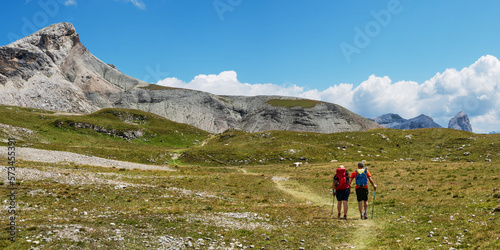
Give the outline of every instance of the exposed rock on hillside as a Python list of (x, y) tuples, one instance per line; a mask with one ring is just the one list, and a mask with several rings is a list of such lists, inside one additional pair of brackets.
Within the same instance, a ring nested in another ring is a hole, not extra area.
[[(177, 122), (186, 123), (207, 131), (218, 133), (230, 129), (241, 129), (252, 132), (268, 130), (281, 130), (304, 131), (328, 133), (346, 131), (361, 131), (381, 126), (367, 119), (357, 115), (340, 106), (331, 103), (317, 102), (309, 106), (293, 105), (299, 98), (263, 96), (250, 97), (228, 96), (220, 96), (198, 91), (170, 88), (152, 85), (123, 74), (112, 65), (102, 62), (88, 51), (81, 42), (73, 26), (67, 22), (52, 25), (14, 43), (0, 47), (0, 104), (30, 107), (58, 111), (89, 113), (99, 109), (116, 107), (137, 109), (157, 114)], [(274, 99), (285, 100), (286, 106), (274, 105), (267, 102)]]
[(62, 121), (58, 120), (53, 124), (57, 127), (69, 127), (77, 129), (91, 129), (99, 133), (107, 134), (115, 137), (119, 137), (124, 139), (127, 140), (131, 140), (144, 136), (144, 132), (142, 129), (132, 130), (120, 130), (110, 129), (100, 126), (89, 123), (76, 122), (68, 120), (69, 121)]
[(465, 113), (461, 111), (456, 115), (449, 121), (448, 128), (454, 129), (467, 131), (472, 132), (472, 127), (471, 125), (468, 117)]

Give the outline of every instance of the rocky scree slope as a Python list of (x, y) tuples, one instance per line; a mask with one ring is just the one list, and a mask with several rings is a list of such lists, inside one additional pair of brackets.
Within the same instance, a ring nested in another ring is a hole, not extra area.
[[(368, 119), (361, 117), (338, 105), (290, 97), (268, 96), (245, 97), (239, 96), (219, 96), (204, 92), (185, 89), (172, 88), (149, 84), (124, 74), (111, 65), (106, 64), (90, 53), (81, 42), (72, 24), (68, 23), (58, 23), (45, 28), (29, 36), (8, 45), (0, 47), (0, 104), (37, 108), (56, 111), (63, 111), (77, 113), (89, 113), (104, 108), (119, 108), (136, 109), (157, 114), (171, 120), (191, 125), (212, 133), (220, 133), (229, 129), (238, 129), (254, 132), (270, 130), (283, 130), (328, 133), (347, 131), (359, 131), (382, 127)], [(285, 105), (272, 103), (276, 100), (284, 101)], [(303, 101), (313, 105), (302, 105)]]

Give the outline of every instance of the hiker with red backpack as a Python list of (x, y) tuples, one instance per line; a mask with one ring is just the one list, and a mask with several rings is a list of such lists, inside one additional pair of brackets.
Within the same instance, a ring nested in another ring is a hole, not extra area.
[(349, 174), (347, 170), (342, 165), (336, 169), (336, 173), (333, 179), (333, 185), (332, 187), (333, 191), (333, 195), (337, 197), (338, 204), (337, 209), (338, 207), (338, 218), (342, 217), (341, 216), (342, 204), (344, 208), (344, 220), (347, 220), (348, 204), (348, 200), (350, 193), (350, 189)]
[[(375, 192), (377, 185), (374, 183), (370, 173), (367, 168), (365, 168), (363, 163), (359, 162), (358, 165), (358, 169), (351, 174), (350, 185), (355, 178), (356, 182), (356, 193), (360, 215), (362, 220), (367, 219), (368, 203), (368, 180), (374, 188)], [(363, 206), (364, 208), (364, 214), (363, 211)]]

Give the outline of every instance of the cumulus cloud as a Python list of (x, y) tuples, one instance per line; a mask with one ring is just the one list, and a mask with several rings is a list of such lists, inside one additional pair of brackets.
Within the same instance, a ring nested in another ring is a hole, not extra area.
[(224, 71), (217, 75), (199, 75), (187, 83), (174, 77), (161, 80), (157, 84), (167, 86), (199, 90), (221, 95), (243, 95), (247, 96), (262, 95), (272, 95), (293, 96), (336, 103), (343, 106), (360, 115), (372, 118), (387, 113), (396, 113), (405, 118), (412, 118), (421, 114), (429, 115), (442, 126), (447, 127), (449, 119), (460, 111), (464, 111), (469, 117), (473, 128), (475, 132), (483, 133), (500, 130), (500, 61), (494, 56), (488, 55), (482, 57), (470, 66), (461, 70), (449, 69), (420, 84), (413, 81), (403, 81), (393, 82), (388, 76), (380, 77), (372, 75), (357, 86), (349, 83), (342, 83), (331, 86), (325, 90), (309, 89), (293, 84), (278, 85), (270, 83), (262, 84), (256, 84), (242, 83), (238, 81), (236, 71)]
[(217, 75), (215, 74), (211, 74), (207, 75), (203, 74), (196, 76), (188, 83), (182, 81), (174, 77), (163, 79), (156, 84), (166, 86), (184, 88), (204, 91), (220, 95), (242, 95), (246, 96), (267, 95), (299, 96), (300, 96), (308, 92), (303, 89), (305, 88), (294, 85), (278, 85), (269, 83), (263, 84), (256, 84), (242, 83), (238, 81), (236, 71), (224, 71)]

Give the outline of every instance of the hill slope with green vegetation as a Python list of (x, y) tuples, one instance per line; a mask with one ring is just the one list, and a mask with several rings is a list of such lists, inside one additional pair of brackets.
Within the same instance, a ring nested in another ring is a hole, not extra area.
[(500, 134), (485, 135), (457, 130), (438, 128), (410, 130), (376, 129), (363, 132), (345, 132), (328, 134), (304, 132), (272, 131), (252, 133), (236, 130), (214, 135), (191, 126), (174, 122), (154, 114), (136, 110), (118, 109), (104, 109), (88, 115), (73, 115), (35, 109), (4, 106), (0, 106), (0, 138), (5, 139), (10, 136), (16, 137), (22, 146), (44, 149), (66, 151), (140, 163), (159, 164), (244, 165), (289, 164), (294, 162), (313, 163), (336, 161), (402, 161), (456, 161), (476, 162), (500, 160)]
[(377, 129), (362, 132), (347, 132), (328, 134), (281, 131), (272, 131), (256, 133), (248, 133), (241, 131), (229, 131), (214, 137), (203, 147), (194, 147), (186, 150), (181, 159), (187, 162), (202, 164), (239, 165), (264, 164), (272, 164), (298, 162), (317, 163), (335, 161), (359, 161), (363, 160), (372, 161), (449, 161), (454, 162), (458, 161), (477, 162), (500, 160), (500, 136), (474, 134), (470, 132), (440, 128), (411, 130)]
[(113, 159), (142, 163), (155, 164), (168, 164), (177, 150), (182, 150), (197, 145), (207, 138), (209, 133), (188, 125), (174, 122), (154, 114), (136, 110), (118, 109), (104, 109), (88, 115), (75, 115), (27, 108), (0, 106), (0, 136), (5, 146), (7, 137), (16, 137), (19, 146), (62, 151), (67, 151)]
[[(385, 129), (327, 134), (275, 131), (256, 133), (232, 131), (214, 135), (184, 124), (175, 123), (153, 114), (135, 110), (107, 109), (88, 115), (69, 115), (28, 108), (0, 106), (0, 138), (5, 146), (8, 138), (17, 138), (16, 147), (28, 147), (73, 152), (127, 161), (152, 164), (170, 164), (175, 171), (130, 169), (114, 167), (105, 168), (65, 162), (47, 162), (18, 159), (15, 164), (17, 180), (13, 188), (6, 182), (0, 182), (2, 196), (6, 198), (12, 188), (16, 189), (16, 242), (8, 241), (9, 230), (0, 230), (0, 249), (68, 249), (126, 248), (131, 249), (157, 248), (161, 249), (208, 248), (325, 249), (330, 248), (391, 249), (467, 248), (498, 249), (500, 202), (500, 135), (480, 135), (462, 131), (446, 129), (397, 130)], [(342, 164), (352, 173), (358, 161), (365, 162), (378, 186), (375, 199), (371, 187), (369, 220), (360, 220), (354, 192), (350, 195), (348, 221), (336, 219), (331, 192), (332, 176), (335, 168)], [(293, 161), (303, 161), (302, 167), (290, 167)], [(0, 156), (0, 160), (7, 162), (6, 154)], [(4, 212), (2, 221), (9, 216)]]

